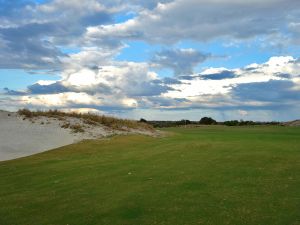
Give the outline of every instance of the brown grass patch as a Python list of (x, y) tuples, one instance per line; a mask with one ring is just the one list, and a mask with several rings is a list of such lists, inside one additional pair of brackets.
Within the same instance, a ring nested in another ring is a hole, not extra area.
[(84, 114), (72, 112), (68, 113), (56, 110), (42, 111), (31, 111), (27, 109), (22, 109), (18, 111), (18, 114), (23, 116), (26, 118), (40, 117), (42, 116), (46, 117), (55, 118), (59, 120), (63, 120), (67, 117), (82, 119), (85, 124), (92, 125), (102, 125), (115, 129), (120, 129), (120, 130), (125, 128), (138, 129), (148, 130), (152, 131), (155, 129), (150, 125), (142, 122), (134, 121), (136, 120), (121, 119), (113, 117), (88, 113), (89, 114)]
[(76, 133), (83, 133), (84, 131), (83, 126), (79, 124), (74, 124), (76, 125), (70, 125), (70, 130), (71, 128), (73, 132)]

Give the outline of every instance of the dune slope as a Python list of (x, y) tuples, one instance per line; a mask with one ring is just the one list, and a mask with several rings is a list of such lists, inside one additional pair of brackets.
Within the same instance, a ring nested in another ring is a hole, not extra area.
[(83, 119), (70, 117), (66, 116), (62, 118), (57, 118), (41, 116), (31, 118), (27, 118), (18, 114), (4, 111), (0, 111), (0, 161), (8, 160), (31, 155), (74, 143), (86, 139), (94, 139), (101, 138), (117, 134), (139, 133), (141, 134), (152, 135), (154, 131), (149, 131), (141, 129), (132, 129), (124, 127), (123, 129), (115, 129), (99, 124), (95, 125), (87, 124)]

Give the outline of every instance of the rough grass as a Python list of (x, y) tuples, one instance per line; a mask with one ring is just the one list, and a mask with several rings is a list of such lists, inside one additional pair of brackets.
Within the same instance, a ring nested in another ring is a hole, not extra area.
[(0, 163), (0, 225), (48, 225), (52, 224), (89, 225), (101, 224), (110, 225), (142, 224), (187, 225), (201, 224), (218, 225), (228, 224), (267, 225), (300, 225), (300, 128), (288, 127), (207, 127), (197, 128), (179, 128), (165, 129), (173, 134), (165, 138), (155, 138), (140, 136), (122, 136), (100, 141), (88, 141), (29, 157)]
[(73, 130), (73, 132), (77, 133), (81, 133), (85, 132), (85, 131), (82, 126), (83, 125), (77, 124), (73, 124), (75, 125), (70, 125), (69, 128)]
[(115, 129), (120, 129), (127, 128), (138, 129), (153, 130), (152, 126), (148, 124), (132, 120), (115, 118), (116, 117), (111, 117), (102, 115), (90, 114), (92, 113), (84, 114), (72, 112), (64, 112), (56, 110), (42, 111), (31, 111), (27, 109), (22, 109), (18, 111), (18, 114), (23, 116), (26, 118), (31, 119), (35, 117), (41, 117), (41, 116), (45, 117), (56, 118), (60, 120), (62, 120), (67, 117), (82, 119), (85, 124), (91, 125), (95, 125), (99, 124)]

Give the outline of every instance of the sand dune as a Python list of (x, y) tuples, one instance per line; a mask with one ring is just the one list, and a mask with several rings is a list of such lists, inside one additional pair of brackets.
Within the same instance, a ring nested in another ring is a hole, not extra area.
[(300, 120), (293, 120), (295, 121), (290, 121), (283, 124), (286, 126), (300, 126)]
[(57, 122), (52, 121), (48, 125), (46, 121), (42, 124), (37, 122), (32, 122), (28, 120), (24, 120), (15, 113), (10, 113), (1, 111), (0, 114), (0, 161), (7, 160), (30, 155), (51, 149), (74, 143), (76, 141), (81, 140), (77, 136), (73, 134), (68, 130), (61, 128)]
[[(31, 119), (24, 119), (24, 117), (20, 116), (16, 113), (12, 113), (4, 111), (0, 111), (0, 161), (13, 159), (30, 155), (56, 148), (74, 143), (86, 139), (92, 139), (104, 137), (115, 134), (138, 133), (151, 135), (151, 132), (136, 130), (130, 130), (124, 131), (114, 130), (104, 126), (93, 126), (85, 125), (80, 119), (72, 118), (66, 118), (62, 121), (54, 118), (42, 117)], [(86, 131), (82, 133), (75, 133), (70, 129), (61, 128), (66, 122), (72, 124), (82, 124)]]

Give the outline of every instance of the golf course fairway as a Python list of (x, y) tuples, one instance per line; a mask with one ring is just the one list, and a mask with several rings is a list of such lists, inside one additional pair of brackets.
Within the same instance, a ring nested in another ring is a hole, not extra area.
[(162, 129), (168, 133), (166, 137), (156, 138), (139, 135), (117, 136), (101, 140), (85, 141), (28, 157), (8, 161), (0, 162), (0, 225), (93, 225), (97, 224), (110, 225), (144, 224), (185, 225), (202, 224), (221, 225), (225, 224), (282, 225), (300, 225), (300, 127), (263, 126), (241, 127), (204, 126), (192, 128), (174, 128)]

